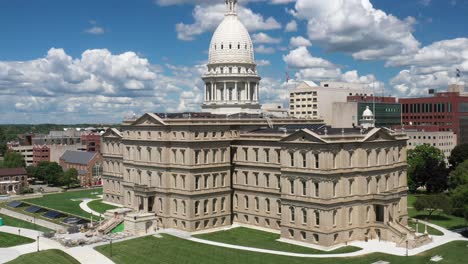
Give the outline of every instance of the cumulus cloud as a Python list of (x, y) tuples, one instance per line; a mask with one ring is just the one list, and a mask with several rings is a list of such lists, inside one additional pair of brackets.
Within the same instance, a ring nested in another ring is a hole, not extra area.
[(259, 45), (255, 47), (255, 52), (259, 53), (260, 54), (271, 54), (275, 53), (275, 48), (263, 45)]
[(272, 44), (276, 44), (281, 42), (281, 39), (279, 38), (274, 38), (265, 33), (261, 32), (252, 35), (252, 39), (254, 43), (263, 43)]
[[(50, 118), (60, 117), (58, 122), (74, 122), (78, 116), (84, 120), (121, 121), (125, 112), (134, 111), (141, 113), (145, 112), (164, 111), (170, 108), (199, 110), (202, 95), (196, 96), (203, 84), (200, 78), (202, 72), (206, 69), (205, 65), (196, 65), (191, 67), (168, 65), (154, 65), (134, 52), (127, 52), (119, 54), (113, 54), (105, 49), (85, 50), (79, 58), (73, 58), (62, 49), (52, 48), (44, 57), (28, 61), (0, 61), (0, 118), (0, 122), (11, 122), (13, 116), (23, 113), (37, 118), (33, 120), (21, 119), (30, 122), (53, 122)], [(62, 119), (68, 116), (72, 119)]]
[(420, 44), (414, 37), (412, 33), (415, 19), (411, 17), (402, 20), (379, 9), (375, 9), (369, 0), (337, 0), (319, 1), (297, 0), (295, 8), (291, 13), (299, 19), (307, 20), (308, 24), (308, 37), (313, 41), (319, 43), (329, 51), (337, 51), (351, 54), (355, 59), (366, 60), (370, 60), (383, 59), (402, 54), (409, 54), (419, 49)]
[[(313, 56), (306, 47), (302, 46), (290, 51), (288, 54), (283, 56), (283, 60), (285, 61), (289, 68), (297, 70), (295, 76), (296, 80), (309, 80), (316, 81), (333, 80), (354, 83), (361, 83), (366, 85), (375, 84), (377, 81), (374, 75), (370, 75), (360, 76), (357, 71), (353, 70), (349, 71), (343, 73), (340, 67), (329, 61), (322, 58), (316, 57)], [(382, 83), (378, 82), (380, 86), (384, 85)]]
[(298, 30), (298, 26), (296, 21), (295, 20), (291, 20), (293, 21), (288, 22), (285, 27), (285, 32), (296, 32)]
[[(178, 23), (176, 26), (177, 35), (179, 39), (188, 41), (193, 40), (199, 35), (209, 31), (213, 31), (220, 23), (224, 17), (225, 9), (224, 4), (216, 4), (214, 5), (198, 5), (194, 8), (193, 13), (194, 22), (192, 24)], [(247, 28), (250, 31), (252, 31), (279, 29), (282, 27), (280, 23), (272, 17), (265, 18), (260, 14), (255, 13), (246, 7), (240, 6), (239, 9), (239, 18)]]
[(299, 36), (297, 37), (292, 37), (290, 40), (290, 47), (294, 48), (304, 46), (304, 47), (308, 47), (312, 45), (310, 41), (310, 40), (303, 38), (305, 37)]
[[(400, 73), (389, 81), (400, 94), (416, 95), (427, 94), (427, 89), (435, 88), (439, 90), (445, 88), (449, 84), (455, 83), (458, 81), (461, 83), (468, 81), (468, 38), (458, 38), (456, 39), (446, 40), (435, 42), (419, 50), (415, 53), (410, 55), (402, 55), (394, 57), (387, 62), (386, 66), (401, 67), (410, 67), (399, 72)], [(457, 68), (461, 73), (461, 79), (458, 80), (456, 74)]]

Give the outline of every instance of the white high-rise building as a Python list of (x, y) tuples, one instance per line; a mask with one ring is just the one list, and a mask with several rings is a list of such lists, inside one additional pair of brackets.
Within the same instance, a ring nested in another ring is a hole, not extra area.
[(209, 50), (209, 62), (207, 66), (207, 71), (202, 78), (205, 84), (205, 96), (202, 108), (203, 112), (209, 112), (215, 114), (227, 114), (246, 113), (253, 114), (260, 113), (259, 94), (259, 86), (260, 78), (257, 73), (254, 57), (254, 50), (253, 43), (247, 30), (237, 16), (238, 0), (225, 0), (226, 10), (224, 19), (215, 32), (212, 38)]

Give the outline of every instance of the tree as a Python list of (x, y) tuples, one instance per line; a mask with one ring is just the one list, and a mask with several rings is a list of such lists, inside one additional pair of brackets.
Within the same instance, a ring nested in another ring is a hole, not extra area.
[(451, 152), (451, 154), (448, 160), (450, 165), (451, 169), (455, 169), (457, 166), (467, 160), (468, 160), (468, 144), (460, 144), (462, 145), (457, 145)]
[(420, 187), (425, 187), (429, 193), (439, 193), (445, 191), (447, 187), (448, 177), (448, 173), (443, 153), (438, 149), (427, 144), (418, 146), (414, 149), (408, 151), (408, 178), (409, 188), (412, 193)]
[(468, 204), (468, 184), (463, 185), (459, 186), (451, 193), (452, 206), (453, 208), (453, 214), (459, 216), (464, 216), (464, 210), (465, 208)]
[(62, 168), (58, 163), (54, 162), (49, 162), (43, 161), (45, 162), (39, 162), (35, 169), (29, 169), (31, 170), (32, 176), (41, 181), (45, 181), (48, 185), (49, 184), (55, 185), (60, 184), (60, 180), (63, 174), (63, 170)]
[(413, 206), (418, 211), (424, 211), (424, 210), (428, 211), (428, 215), (431, 216), (434, 212), (438, 211), (439, 212), (450, 213), (452, 206), (450, 199), (446, 195), (442, 194), (439, 194), (435, 195), (428, 195), (418, 196)]
[(3, 156), (6, 152), (7, 149), (6, 144), (7, 141), (5, 133), (3, 128), (1, 126), (0, 128), (0, 156)]
[(25, 161), (23, 156), (19, 153), (12, 151), (7, 151), (4, 157), (4, 159), (2, 163), (1, 162), (0, 167), (7, 168), (16, 168), (25, 167)]
[(448, 182), (448, 186), (450, 190), (453, 190), (462, 185), (468, 184), (468, 160), (466, 160), (458, 165), (455, 169), (450, 172)]
[(63, 174), (60, 180), (61, 184), (70, 188), (70, 185), (78, 183), (78, 171), (74, 168), (70, 168), (64, 173)]

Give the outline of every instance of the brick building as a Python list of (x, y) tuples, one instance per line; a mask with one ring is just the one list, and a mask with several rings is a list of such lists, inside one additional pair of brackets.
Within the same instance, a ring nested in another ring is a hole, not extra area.
[(49, 147), (45, 145), (36, 145), (34, 146), (33, 147), (33, 166), (37, 166), (39, 162), (49, 162), (50, 160), (50, 156), (51, 152)]
[(67, 150), (61, 157), (59, 163), (64, 170), (65, 171), (71, 168), (75, 168), (78, 172), (81, 186), (92, 186), (101, 184), (102, 164), (102, 158), (100, 153), (95, 152), (73, 151)]
[(450, 86), (448, 92), (437, 93), (431, 97), (409, 98), (404, 98), (399, 100), (402, 105), (402, 116), (403, 124), (406, 129), (412, 129), (430, 131), (435, 129), (438, 131), (452, 131), (457, 137), (457, 144), (468, 143), (468, 93), (465, 93), (463, 87), (459, 86)]
[(93, 152), (100, 152), (101, 135), (95, 133), (91, 133), (89, 134), (85, 134), (81, 135), (81, 141), (82, 143), (85, 147), (86, 151)]
[(23, 168), (0, 168), (0, 194), (19, 194), (22, 188), (28, 187), (27, 174), (26, 170)]

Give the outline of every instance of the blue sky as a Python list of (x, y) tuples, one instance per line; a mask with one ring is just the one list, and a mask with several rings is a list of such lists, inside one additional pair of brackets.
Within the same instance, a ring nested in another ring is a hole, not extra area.
[[(223, 15), (223, 0), (102, 0), (98, 1), (18, 0), (0, 0), (0, 123), (31, 123), (120, 122), (124, 117), (145, 112), (197, 111), (203, 98), (200, 77), (207, 59), (207, 51), (212, 34)], [(468, 0), (417, 0), (413, 1), (363, 0), (336, 0), (324, 1), (302, 0), (240, 0), (239, 16), (251, 33), (256, 49), (256, 58), (263, 81), (261, 90), (263, 102), (285, 102), (288, 86), (284, 83), (286, 70), (294, 80), (337, 80), (369, 84), (373, 83), (385, 88), (385, 93), (401, 97), (424, 95), (429, 88), (445, 89), (448, 83), (456, 82), (455, 69), (462, 70), (462, 83), (468, 75)]]

